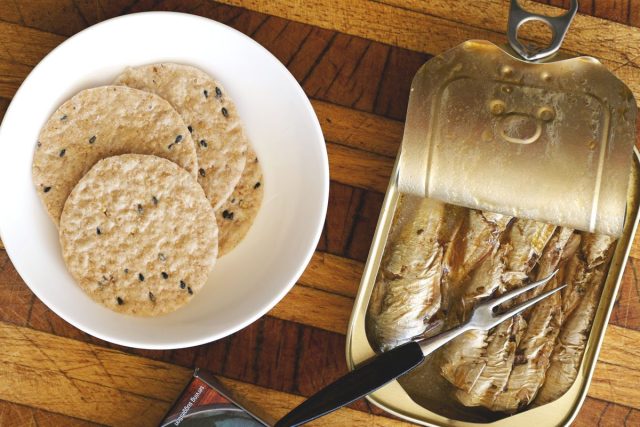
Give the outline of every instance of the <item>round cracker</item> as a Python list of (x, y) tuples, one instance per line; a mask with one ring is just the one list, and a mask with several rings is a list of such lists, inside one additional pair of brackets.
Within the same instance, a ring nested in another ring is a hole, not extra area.
[(57, 226), (66, 198), (79, 180), (97, 161), (110, 156), (128, 153), (151, 154), (166, 158), (180, 165), (196, 177), (198, 167), (194, 143), (180, 115), (162, 98), (150, 93), (120, 86), (104, 86), (81, 91), (63, 104), (56, 110), (41, 130), (32, 165), (33, 181), (50, 217)]
[(78, 284), (92, 299), (117, 312), (145, 316), (153, 316), (171, 312), (189, 302), (206, 282), (217, 256), (217, 227), (213, 211), (201, 187), (186, 171), (168, 160), (152, 155), (126, 154), (101, 160), (80, 180), (67, 199), (61, 217), (59, 234), (63, 257), (68, 269)]
[(222, 85), (200, 69), (191, 66), (169, 63), (162, 63), (128, 68), (116, 79), (115, 84), (120, 84), (155, 93), (168, 101), (181, 115), (186, 124), (190, 127), (196, 147), (199, 169), (198, 179), (214, 209), (218, 209), (228, 198), (239, 181), (246, 162), (247, 139), (241, 121), (234, 105)]
[(261, 167), (257, 155), (251, 147), (247, 153), (247, 163), (240, 179), (232, 194), (227, 200), (216, 212), (216, 217), (219, 228), (219, 256), (221, 257), (235, 248), (245, 236), (253, 223), (262, 202), (264, 185)]

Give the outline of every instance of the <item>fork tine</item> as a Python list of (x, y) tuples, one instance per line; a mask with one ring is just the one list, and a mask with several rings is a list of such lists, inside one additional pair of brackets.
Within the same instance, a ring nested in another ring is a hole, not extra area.
[(508, 310), (504, 313), (499, 314), (494, 317), (494, 321), (492, 323), (496, 325), (511, 317), (512, 317), (520, 313), (526, 309), (534, 305), (542, 300), (559, 291), (568, 285), (565, 284), (540, 294), (528, 300), (523, 303)]
[(547, 283), (557, 274), (558, 270), (555, 271), (543, 279), (529, 284), (523, 287), (515, 289), (504, 294), (489, 301), (489, 307), (493, 308), (526, 292), (539, 286), (543, 286)]

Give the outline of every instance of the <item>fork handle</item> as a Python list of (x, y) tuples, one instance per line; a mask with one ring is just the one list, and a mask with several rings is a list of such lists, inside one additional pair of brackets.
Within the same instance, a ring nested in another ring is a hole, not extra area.
[(354, 401), (374, 391), (403, 374), (413, 369), (423, 361), (424, 357), (419, 344), (413, 341), (376, 356), (357, 368), (324, 388), (309, 398), (278, 421), (274, 427), (293, 427), (307, 422), (333, 411)]

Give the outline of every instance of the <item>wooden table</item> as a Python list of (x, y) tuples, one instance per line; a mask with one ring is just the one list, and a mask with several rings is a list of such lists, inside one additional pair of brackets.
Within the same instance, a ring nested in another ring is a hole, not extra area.
[[(55, 46), (87, 26), (118, 15), (145, 10), (175, 10), (202, 15), (227, 24), (251, 36), (278, 57), (296, 77), (311, 99), (323, 128), (330, 160), (331, 176), (330, 204), (324, 231), (313, 260), (293, 290), (268, 315), (238, 333), (212, 344), (175, 351), (145, 351), (116, 346), (92, 337), (67, 324), (41, 303), (18, 276), (4, 250), (0, 250), (0, 425), (155, 425), (186, 383), (195, 365), (210, 371), (278, 417), (314, 391), (346, 372), (344, 349), (347, 323), (394, 159), (401, 138), (410, 82), (417, 68), (429, 58), (468, 39), (478, 38), (504, 43), (508, 2), (496, 0), (453, 1), (433, 0), (332, 1), (328, 0), (231, 0), (220, 3), (204, 0), (23, 1), (0, 0), (0, 118), (26, 74)], [(640, 426), (640, 292), (637, 270), (640, 265), (640, 244), (635, 244), (588, 397), (575, 425)], [(640, 0), (581, 1), (581, 13), (574, 21), (563, 47), (569, 52), (596, 56), (618, 74), (640, 99), (640, 29)], [(362, 426), (403, 424), (363, 401), (318, 421), (316, 425)], [(527, 7), (548, 12), (552, 7), (526, 1)]]

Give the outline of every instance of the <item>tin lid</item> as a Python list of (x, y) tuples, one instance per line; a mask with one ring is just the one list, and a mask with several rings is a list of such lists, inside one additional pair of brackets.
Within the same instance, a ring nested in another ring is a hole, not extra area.
[(398, 188), (402, 192), (434, 198), (453, 204), (547, 222), (586, 231), (619, 236), (622, 231), (635, 134), (636, 105), (634, 97), (627, 87), (594, 58), (580, 57), (546, 63), (530, 63), (515, 58), (488, 41), (468, 41), (427, 62), (414, 77), (399, 162)]

